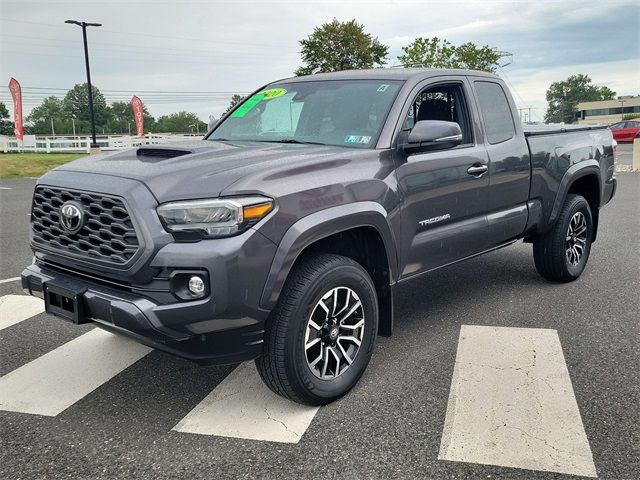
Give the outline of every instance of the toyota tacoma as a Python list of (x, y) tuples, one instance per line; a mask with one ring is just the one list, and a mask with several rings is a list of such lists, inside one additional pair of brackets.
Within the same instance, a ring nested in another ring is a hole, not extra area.
[(54, 169), (38, 180), (32, 201), (30, 241), (35, 261), (22, 273), (22, 285), (28, 293), (44, 298), (47, 312), (77, 324), (88, 323), (202, 364), (225, 364), (254, 360), (264, 382), (276, 393), (303, 404), (325, 404), (345, 394), (355, 385), (370, 361), (377, 335), (391, 335), (394, 319), (394, 293), (396, 286), (433, 270), (523, 240), (532, 244), (536, 270), (550, 282), (570, 282), (581, 276), (597, 234), (600, 212), (616, 189), (612, 135), (608, 128), (589, 126), (522, 126), (509, 91), (498, 76), (477, 71), (426, 69), (375, 69), (329, 73), (281, 80), (259, 88), (220, 120), (203, 140), (169, 145), (149, 145), (126, 151), (90, 156)]

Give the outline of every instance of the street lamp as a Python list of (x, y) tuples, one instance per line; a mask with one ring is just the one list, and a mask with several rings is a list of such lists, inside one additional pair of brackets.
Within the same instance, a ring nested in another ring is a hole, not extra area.
[(86, 27), (99, 27), (102, 25), (98, 23), (81, 22), (74, 20), (66, 20), (65, 23), (78, 25), (82, 28), (84, 48), (85, 59), (87, 79), (89, 111), (91, 120), (92, 138), (91, 148), (99, 148), (96, 139), (96, 129), (93, 105), (92, 89), (91, 82), (89, 61), (86, 30)]
[(621, 120), (624, 120), (624, 105), (625, 101), (624, 99), (622, 100), (618, 100), (621, 105)]

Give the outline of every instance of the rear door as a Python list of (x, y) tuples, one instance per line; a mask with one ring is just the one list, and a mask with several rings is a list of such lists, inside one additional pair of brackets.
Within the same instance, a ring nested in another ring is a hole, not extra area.
[(625, 141), (632, 142), (635, 136), (640, 128), (640, 121), (627, 121), (623, 130), (622, 140)]
[(487, 208), (487, 219), (489, 227), (487, 242), (489, 247), (497, 246), (518, 237), (524, 230), (528, 219), (527, 203), (529, 198), (530, 176), (530, 161), (529, 152), (520, 121), (514, 118), (515, 105), (499, 80), (488, 78), (478, 78), (473, 80), (479, 112), (481, 116), (484, 135), (484, 142), (489, 158), (489, 182)]
[(459, 77), (444, 77), (422, 83), (416, 88), (408, 100), (404, 110), (404, 122), (399, 136), (407, 135), (417, 120), (443, 120), (454, 121), (460, 124), (464, 137), (463, 144), (449, 149), (408, 154), (398, 150), (398, 162), (396, 173), (399, 190), (403, 197), (401, 248), (401, 277), (408, 277), (455, 261), (482, 251), (486, 248), (486, 213), (489, 180), (487, 174), (473, 175), (467, 172), (471, 166), (488, 168), (488, 159), (484, 144), (476, 142), (478, 132), (473, 130), (478, 121), (471, 109), (469, 83)]

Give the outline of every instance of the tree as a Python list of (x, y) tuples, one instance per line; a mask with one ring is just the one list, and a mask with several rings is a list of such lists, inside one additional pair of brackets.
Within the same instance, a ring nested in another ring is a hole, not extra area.
[(359, 24), (354, 20), (342, 23), (335, 19), (331, 22), (315, 28), (313, 33), (307, 38), (300, 41), (302, 61), (306, 64), (295, 71), (295, 75), (307, 75), (317, 73), (338, 71), (348, 69), (364, 69), (385, 64), (388, 53), (390, 47), (383, 45), (380, 41), (364, 31), (364, 25)]
[[(111, 111), (110, 133), (129, 133), (129, 127), (135, 135), (135, 125), (133, 109), (131, 102), (113, 102), (110, 107)], [(146, 133), (155, 129), (155, 118), (149, 114), (146, 105), (143, 105), (143, 109), (144, 129)]]
[(495, 72), (501, 55), (495, 48), (487, 46), (478, 47), (470, 41), (459, 46), (455, 46), (445, 39), (441, 39), (437, 37), (429, 38), (417, 37), (412, 43), (402, 48), (404, 54), (397, 57), (400, 62), (406, 67), (417, 65), (433, 68), (465, 68), (490, 72)]
[(548, 103), (548, 107), (545, 116), (545, 122), (550, 123), (572, 123), (575, 119), (575, 115), (574, 111), (578, 103), (583, 102), (592, 101), (609, 100), (615, 98), (616, 93), (605, 86), (599, 86), (592, 84), (592, 79), (587, 75), (579, 74), (568, 77), (566, 80), (552, 83), (546, 93), (546, 99)]
[[(46, 135), (57, 134), (67, 134), (72, 133), (73, 127), (71, 119), (64, 111), (63, 102), (59, 97), (51, 96), (44, 99), (42, 103), (33, 109), (26, 120), (31, 124), (31, 131), (35, 134), (42, 134)], [(53, 121), (54, 132), (52, 132), (52, 123)]]
[[(76, 84), (73, 88), (68, 91), (63, 100), (63, 109), (66, 116), (73, 119), (74, 117), (77, 131), (87, 132), (91, 132), (91, 121), (89, 109), (87, 83), (82, 84)], [(92, 86), (93, 102), (94, 112), (96, 124), (96, 128), (99, 132), (103, 130), (109, 131), (109, 121), (111, 118), (111, 113), (104, 96), (97, 87)]]
[(6, 106), (3, 102), (0, 102), (0, 135), (12, 136), (14, 133), (14, 125), (10, 118), (10, 114)]
[(228, 107), (223, 114), (224, 115), (225, 115), (232, 110), (236, 106), (243, 101), (245, 97), (241, 95), (237, 94), (234, 94), (231, 99)]
[(157, 120), (156, 129), (158, 132), (171, 133), (195, 133), (199, 131), (202, 134), (206, 133), (208, 127), (207, 124), (199, 119), (196, 114), (184, 111), (180, 111), (169, 115), (162, 116)]

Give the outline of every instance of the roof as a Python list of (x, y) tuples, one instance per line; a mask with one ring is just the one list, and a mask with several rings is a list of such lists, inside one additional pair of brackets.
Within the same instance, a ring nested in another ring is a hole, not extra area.
[(465, 75), (482, 76), (498, 79), (497, 75), (492, 74), (480, 71), (461, 69), (410, 68), (374, 68), (376, 69), (353, 70), (348, 70), (326, 73), (321, 73), (305, 76), (287, 78), (273, 83), (288, 83), (306, 81), (333, 80), (396, 80), (405, 81), (411, 79), (422, 79), (436, 76), (453, 75), (461, 76)]
[(576, 110), (584, 110), (604, 108), (620, 108), (623, 103), (625, 107), (640, 106), (640, 95), (634, 96), (607, 100), (584, 102), (577, 103)]

